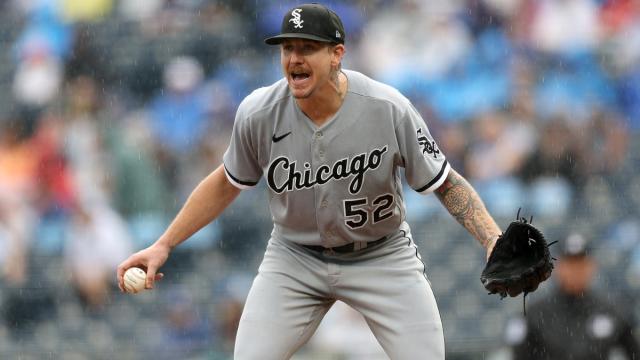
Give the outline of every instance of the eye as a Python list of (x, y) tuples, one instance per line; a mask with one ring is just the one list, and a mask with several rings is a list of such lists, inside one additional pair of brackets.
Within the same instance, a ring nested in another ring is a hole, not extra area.
[(310, 44), (305, 44), (302, 49), (303, 53), (306, 54), (310, 54), (314, 53), (317, 49), (317, 47), (315, 44), (309, 43)]

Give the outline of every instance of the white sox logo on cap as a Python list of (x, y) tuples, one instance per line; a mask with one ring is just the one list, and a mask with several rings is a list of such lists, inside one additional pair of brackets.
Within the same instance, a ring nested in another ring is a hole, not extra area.
[(297, 38), (337, 44), (344, 44), (346, 35), (342, 22), (336, 13), (324, 6), (316, 3), (298, 5), (290, 9), (284, 16), (282, 21), (280, 34), (266, 38), (265, 43), (272, 45), (278, 45), (288, 38)]
[(294, 9), (291, 13), (292, 17), (289, 21), (294, 23), (294, 27), (297, 28), (303, 28), (303, 25), (301, 25), (305, 22), (301, 19), (301, 15), (302, 9), (296, 8), (298, 9)]

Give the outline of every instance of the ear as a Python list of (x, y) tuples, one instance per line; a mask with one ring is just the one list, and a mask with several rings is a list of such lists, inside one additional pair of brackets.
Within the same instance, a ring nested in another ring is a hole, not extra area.
[(342, 44), (337, 44), (331, 48), (332, 58), (331, 64), (333, 67), (337, 67), (341, 62), (346, 50), (345, 46)]

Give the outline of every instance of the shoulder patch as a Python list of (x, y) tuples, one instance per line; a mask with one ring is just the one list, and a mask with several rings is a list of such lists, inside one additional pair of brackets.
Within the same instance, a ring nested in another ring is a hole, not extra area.
[(434, 140), (430, 140), (423, 132), (422, 128), (418, 128), (416, 132), (417, 141), (421, 148), (422, 152), (425, 157), (429, 156), (433, 156), (434, 159), (437, 159), (440, 152)]

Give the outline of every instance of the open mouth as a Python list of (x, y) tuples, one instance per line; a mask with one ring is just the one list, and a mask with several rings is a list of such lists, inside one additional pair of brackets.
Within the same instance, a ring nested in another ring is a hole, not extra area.
[(308, 79), (310, 76), (310, 74), (305, 72), (292, 72), (291, 74), (291, 78), (294, 83), (298, 83)]

